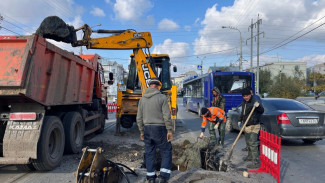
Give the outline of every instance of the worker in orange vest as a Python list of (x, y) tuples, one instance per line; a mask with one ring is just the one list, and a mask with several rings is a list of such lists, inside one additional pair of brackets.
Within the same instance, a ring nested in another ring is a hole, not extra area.
[[(201, 112), (203, 119), (201, 127), (201, 132), (200, 137), (202, 138), (204, 135), (205, 130), (207, 123), (208, 119), (209, 121), (209, 127), (210, 141), (212, 145), (213, 145), (217, 144), (217, 140), (215, 130), (217, 130), (220, 124), (224, 126), (226, 122), (226, 118), (225, 111), (220, 108), (216, 107), (211, 107), (207, 108), (203, 107), (202, 109), (201, 107)], [(224, 141), (225, 133), (220, 131), (219, 134), (220, 139), (220, 143), (224, 148)]]

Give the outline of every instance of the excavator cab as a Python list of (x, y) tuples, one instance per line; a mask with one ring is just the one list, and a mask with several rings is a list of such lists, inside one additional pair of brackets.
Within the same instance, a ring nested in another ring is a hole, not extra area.
[[(151, 57), (146, 57), (148, 62), (153, 70), (153, 71), (162, 84), (162, 86), (160, 90), (163, 92), (163, 91), (170, 90), (172, 86), (170, 68), (171, 65), (169, 56), (166, 54), (151, 54)], [(131, 61), (129, 67), (129, 73), (126, 88), (133, 91), (141, 90), (141, 86), (137, 72), (136, 64), (134, 59), (134, 55), (132, 53), (131, 57)], [(173, 69), (175, 72), (175, 65)]]

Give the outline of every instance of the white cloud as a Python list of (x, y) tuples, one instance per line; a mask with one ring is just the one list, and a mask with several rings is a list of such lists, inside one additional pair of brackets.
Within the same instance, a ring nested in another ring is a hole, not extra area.
[(103, 10), (99, 8), (95, 7), (94, 7), (92, 11), (90, 13), (95, 16), (101, 17), (105, 17), (106, 16)]
[(179, 58), (181, 57), (185, 57), (190, 55), (190, 48), (188, 43), (182, 42), (174, 42), (170, 39), (166, 39), (162, 44), (155, 45), (154, 49), (152, 53), (161, 54), (169, 54), (170, 58), (176, 60), (174, 61), (180, 60), (185, 58)]
[(105, 0), (105, 2), (109, 4), (110, 2), (110, 0)]
[[(260, 31), (265, 33), (265, 38), (261, 37), (260, 51), (265, 51), (289, 37), (297, 32), (313, 23), (325, 15), (325, 0), (320, 0), (316, 3), (309, 0), (296, 0), (294, 4), (289, 0), (275, 0), (271, 1), (267, 0), (254, 1), (250, 0), (236, 0), (232, 6), (226, 7), (222, 7), (221, 10), (217, 10), (217, 4), (214, 5), (206, 10), (204, 19), (201, 22), (202, 29), (199, 32), (199, 37), (193, 42), (194, 48), (194, 54), (201, 54), (220, 51), (231, 48), (240, 47), (239, 34), (238, 30), (222, 29), (221, 26), (232, 26), (239, 29), (241, 32), (243, 40), (243, 53), (247, 55), (250, 54), (250, 41), (246, 47), (245, 43), (246, 39), (250, 38), (250, 32), (247, 31), (252, 19), (256, 21), (258, 13), (262, 21)], [(325, 28), (320, 28), (294, 42), (296, 43), (300, 41), (312, 41), (316, 42), (325, 41), (324, 39), (319, 39), (325, 32)], [(325, 21), (323, 19), (305, 30), (304, 33), (319, 25)], [(256, 33), (256, 28), (253, 28), (254, 36)], [(254, 42), (254, 46), (256, 46), (256, 42)], [(253, 49), (256, 53), (256, 48)], [(198, 18), (196, 22), (200, 20)]]
[(55, 15), (58, 16), (64, 20), (67, 21), (74, 19), (77, 16), (83, 14), (83, 8), (77, 4), (72, 0), (57, 0), (53, 1), (35, 0), (30, 1), (12, 0), (2, 0), (0, 4), (1, 14), (5, 20), (10, 22), (16, 25), (21, 28), (18, 28), (8, 24), (6, 28), (12, 30), (21, 34), (28, 33), (34, 33), (44, 18)]
[(145, 15), (145, 13), (149, 11), (153, 7), (152, 3), (148, 0), (136, 0), (138, 1), (130, 0), (116, 0), (116, 2), (114, 5), (114, 10), (116, 18), (125, 21), (137, 21), (142, 19)]
[(163, 19), (163, 20), (159, 22), (158, 26), (158, 30), (162, 30), (171, 31), (177, 30), (179, 27), (179, 25), (173, 21), (169, 19), (165, 19), (167, 18)]
[(310, 67), (317, 64), (325, 63), (325, 55), (311, 55), (307, 56), (300, 58), (294, 61), (306, 62), (307, 63), (307, 67)]

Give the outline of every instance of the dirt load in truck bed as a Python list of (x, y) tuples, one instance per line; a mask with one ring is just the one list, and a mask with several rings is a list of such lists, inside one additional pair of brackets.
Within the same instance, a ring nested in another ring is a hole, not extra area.
[(76, 39), (76, 37), (74, 31), (75, 31), (73, 26), (67, 24), (60, 18), (56, 16), (49, 16), (43, 20), (36, 32), (36, 34), (45, 38), (54, 39), (52, 40), (61, 41), (67, 43), (73, 43)]

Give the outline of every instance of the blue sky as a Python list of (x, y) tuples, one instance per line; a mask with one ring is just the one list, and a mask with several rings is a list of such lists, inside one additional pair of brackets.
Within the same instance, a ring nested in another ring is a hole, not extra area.
[[(2, 0), (0, 4), (0, 14), (4, 19), (0, 25), (4, 28), (0, 29), (0, 35), (10, 35), (15, 34), (24, 35), (34, 33), (41, 22), (46, 16), (55, 15), (61, 17), (64, 21), (77, 27), (86, 24), (93, 26), (102, 23), (101, 29), (134, 29), (140, 32), (148, 31), (152, 33), (153, 43), (150, 53), (165, 53), (169, 54), (173, 63), (178, 66), (179, 74), (196, 69), (196, 65), (203, 59), (203, 70), (207, 70), (210, 65), (227, 66), (231, 63), (238, 64), (240, 46), (239, 31), (232, 29), (222, 29), (221, 26), (232, 26), (241, 32), (243, 43), (243, 50), (244, 68), (249, 67), (250, 53), (250, 41), (246, 42), (250, 35), (248, 28), (252, 19), (256, 23), (258, 13), (262, 21), (260, 31), (265, 33), (260, 39), (260, 61), (262, 65), (267, 62), (284, 61), (306, 61), (308, 66), (325, 62), (325, 25), (325, 0), (235, 0), (219, 0), (215, 1), (209, 0), (95, 0), (58, 0), (54, 1), (40, 0)], [(132, 50), (121, 51), (111, 50), (84, 50), (86, 54), (96, 53), (112, 61), (116, 61), (127, 68)], [(78, 53), (80, 50), (63, 43), (54, 43), (65, 49)], [(254, 42), (254, 65), (256, 65), (256, 42)], [(282, 47), (268, 51), (276, 46)], [(252, 30), (256, 34), (256, 27)], [(297, 40), (292, 40), (300, 36)]]

